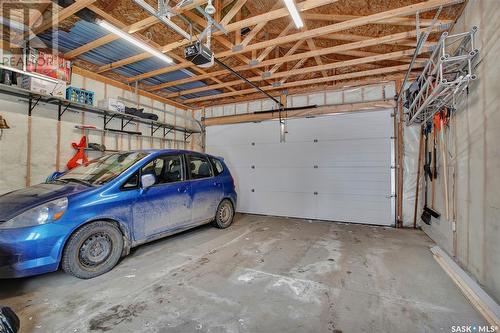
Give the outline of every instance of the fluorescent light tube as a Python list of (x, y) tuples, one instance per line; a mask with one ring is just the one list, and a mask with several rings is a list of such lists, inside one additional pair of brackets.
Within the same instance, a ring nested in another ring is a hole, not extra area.
[(102, 27), (114, 34), (131, 43), (139, 47), (145, 51), (170, 64), (174, 63), (172, 59), (161, 52), (145, 43), (129, 34), (109, 23), (103, 20), (98, 20), (97, 23)]
[(294, 0), (284, 0), (286, 6), (295, 24), (298, 29), (302, 28), (304, 25), (302, 20), (300, 16), (297, 8), (294, 2)]

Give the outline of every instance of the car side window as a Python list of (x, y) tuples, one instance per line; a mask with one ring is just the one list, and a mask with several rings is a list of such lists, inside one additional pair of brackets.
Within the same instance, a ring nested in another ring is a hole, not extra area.
[(179, 155), (165, 155), (167, 156), (162, 156), (150, 162), (145, 166), (141, 170), (142, 175), (147, 174), (153, 174), (157, 180), (155, 184), (162, 184), (171, 183), (184, 180), (184, 170), (182, 162), (182, 157)]
[(191, 179), (197, 179), (208, 178), (213, 176), (212, 171), (212, 167), (211, 169), (210, 163), (207, 158), (200, 156), (194, 156), (190, 155), (189, 158), (189, 163), (190, 173)]
[(221, 161), (215, 158), (211, 158), (212, 163), (214, 167), (214, 172), (216, 177), (224, 171), (224, 168)]

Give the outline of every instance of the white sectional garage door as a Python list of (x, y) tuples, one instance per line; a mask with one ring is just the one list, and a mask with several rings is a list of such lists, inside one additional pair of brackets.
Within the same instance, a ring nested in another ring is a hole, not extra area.
[(312, 118), (292, 119), (288, 120), (288, 132), (285, 144), (279, 142), (279, 125), (277, 121), (213, 126), (207, 127), (206, 138), (207, 152), (224, 158), (236, 180), (238, 195), (238, 211), (249, 213), (383, 225), (394, 225), (393, 192), (393, 173), (391, 168), (393, 151), (392, 142), (393, 124), (391, 116), (392, 109), (376, 111), (349, 113)]

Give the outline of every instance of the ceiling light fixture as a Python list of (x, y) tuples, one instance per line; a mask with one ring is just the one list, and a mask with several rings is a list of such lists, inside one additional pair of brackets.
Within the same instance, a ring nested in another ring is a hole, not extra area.
[(118, 36), (139, 47), (145, 51), (170, 64), (174, 63), (172, 59), (161, 52), (145, 43), (120, 29), (109, 23), (103, 20), (98, 20), (97, 22), (100, 26), (104, 28), (110, 32)]
[(294, 4), (294, 0), (283, 0), (295, 24), (296, 28), (300, 29), (301, 28), (304, 26), (303, 22), (300, 16), (297, 8), (295, 2)]
[(212, 1), (213, 0), (208, 0), (207, 6), (205, 8), (205, 13), (209, 15), (214, 15), (216, 12), (216, 8), (213, 6)]

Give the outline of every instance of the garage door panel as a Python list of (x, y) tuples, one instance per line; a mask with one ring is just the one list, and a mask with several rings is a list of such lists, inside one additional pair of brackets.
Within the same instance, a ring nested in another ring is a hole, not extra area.
[(391, 185), (387, 183), (390, 176), (389, 168), (383, 167), (360, 168), (344, 167), (331, 168), (325, 167), (320, 167), (317, 169), (318, 178), (319, 176), (318, 182), (324, 182), (328, 183), (332, 179), (338, 179), (348, 181), (364, 183), (368, 184), (370, 182), (384, 182), (387, 187)]
[(239, 198), (238, 211), (250, 213), (340, 221), (388, 225), (393, 224), (391, 192), (394, 190), (391, 184), (392, 176), (392, 139), (393, 123), (390, 114), (393, 110), (379, 110), (381, 111), (353, 113), (307, 119), (288, 119), (288, 134), (284, 143), (279, 143), (279, 126), (277, 121), (216, 126), (207, 128), (207, 152), (224, 157), (236, 180)]
[(309, 192), (313, 192), (317, 189), (314, 183), (314, 176), (313, 174), (315, 170), (311, 167), (307, 168), (276, 168), (256, 167), (253, 172), (255, 175), (255, 187), (261, 190), (270, 190), (283, 191), (300, 192), (304, 191)]
[(316, 218), (316, 199), (313, 193), (300, 192), (261, 191), (257, 190), (249, 195), (249, 210), (241, 212), (269, 215), (304, 218)]
[(336, 155), (341, 153), (364, 154), (384, 154), (388, 152), (389, 148), (384, 146), (387, 144), (387, 138), (374, 138), (367, 140), (324, 140), (320, 141), (312, 146), (324, 153), (328, 156), (334, 151)]
[(247, 167), (231, 167), (228, 162), (228, 168), (229, 166), (232, 175), (235, 180), (235, 184), (237, 195), (238, 193), (237, 208), (236, 206), (237, 211), (248, 211), (249, 200), (248, 195), (250, 194), (255, 182), (254, 179), (254, 174), (249, 172)]
[[(368, 224), (387, 225), (387, 213), (391, 207), (389, 198), (384, 198), (372, 196), (354, 195), (345, 196), (337, 194), (331, 194), (319, 193), (317, 196), (317, 202), (318, 206), (316, 218), (318, 219), (331, 220), (333, 215), (336, 221), (362, 223)], [(354, 216), (351, 211), (357, 211)]]
[(250, 145), (243, 145), (219, 145), (211, 146), (210, 153), (216, 156), (220, 156), (224, 158), (226, 156), (231, 156), (231, 158), (225, 161), (229, 167), (248, 167), (255, 163), (257, 151)]
[[(253, 123), (243, 124), (247, 126), (209, 126), (211, 138), (232, 137), (231, 144), (249, 144), (252, 142), (279, 142), (279, 133), (274, 133), (271, 129), (272, 126), (266, 122), (261, 123)], [(207, 144), (210, 139), (207, 134)]]
[(387, 181), (383, 182), (372, 181), (366, 182), (344, 179), (340, 179), (337, 178), (333, 179), (322, 179), (319, 181), (315, 182), (315, 186), (314, 190), (321, 193), (330, 193), (335, 194), (352, 195), (354, 196), (361, 195), (388, 196), (390, 193), (390, 189), (387, 185)]
[(285, 142), (287, 143), (260, 144), (256, 144), (254, 148), (257, 156), (255, 157), (253, 165), (263, 167), (270, 167), (285, 168), (289, 167), (293, 168), (314, 166), (314, 160), (318, 159), (317, 151), (311, 148), (311, 143), (300, 142), (294, 143)]
[[(391, 121), (390, 112), (387, 112), (382, 116), (376, 112), (359, 112), (346, 115), (340, 115), (329, 118), (336, 118), (334, 122), (324, 122), (325, 117), (320, 117), (301, 119), (296, 119), (288, 120), (287, 124), (290, 139), (297, 137), (307, 140), (322, 139), (354, 139), (380, 137), (386, 137), (391, 129)], [(304, 126), (308, 127), (308, 131), (304, 131)]]

